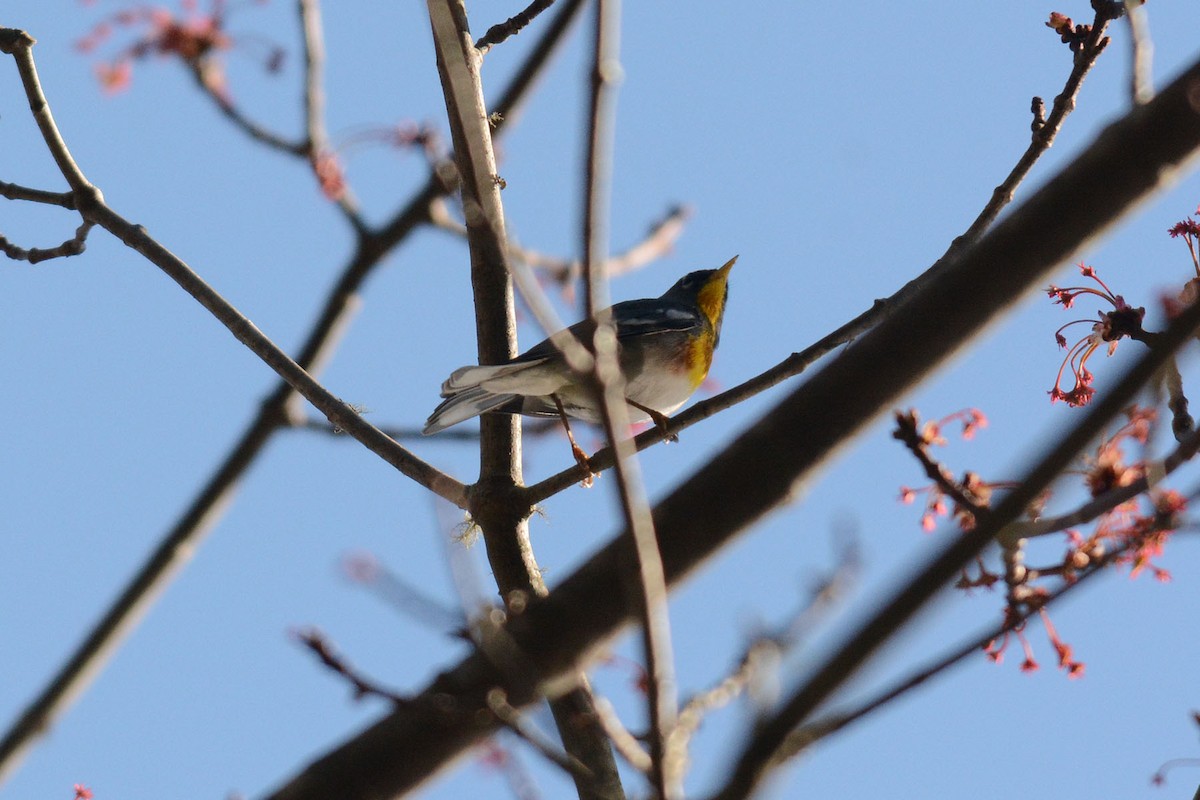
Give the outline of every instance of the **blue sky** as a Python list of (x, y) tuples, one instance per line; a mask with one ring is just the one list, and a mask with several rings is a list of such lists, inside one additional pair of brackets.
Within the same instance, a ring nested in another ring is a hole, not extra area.
[[(713, 2), (625, 4), (613, 193), (612, 249), (624, 249), (674, 202), (694, 207), (686, 232), (667, 258), (613, 283), (614, 299), (657, 296), (685, 272), (739, 257), (712, 379), (729, 387), (808, 345), (918, 274), (969, 224), (1028, 143), (1031, 95), (1053, 100), (1070, 70), (1070, 53), (1042, 23), (1052, 10), (1089, 21), (1090, 5), (1046, 6), (1021, 0), (974, 12), (954, 3), (777, 4), (766, 10)], [(444, 554), (455, 517), (355, 442), (293, 431), (279, 435), (258, 460), (224, 518), (98, 679), (2, 788), (0, 798), (70, 798), (73, 782), (87, 783), (101, 800), (262, 794), (311, 758), (379, 716), (382, 704), (351, 701), (348, 690), (289, 640), (289, 630), (316, 624), (356, 666), (399, 690), (415, 689), (463, 654), (462, 645), (401, 615), (340, 576), (343, 555), (363, 550), (449, 605), (456, 601)], [(1, 539), (9, 545), (0, 566), (0, 721), (13, 718), (66, 656), (227, 452), (276, 377), (168, 278), (109, 236), (94, 230), (82, 258), (0, 267)], [(1104, 575), (1052, 611), (1056, 627), (1088, 667), (1083, 680), (1067, 680), (1036, 625), (1029, 636), (1044, 667), (1032, 676), (979, 657), (823, 745), (781, 775), (766, 796), (1015, 796), (1191, 798), (1200, 770), (1183, 768), (1154, 789), (1148, 779), (1163, 760), (1196, 754), (1195, 616), (1200, 551), (1193, 536), (1179, 535), (1163, 559), (1173, 583)], [(15, 0), (0, 22), (31, 32), (45, 90), (74, 157), (118, 212), (148, 228), (284, 348), (294, 352), (352, 244), (348, 229), (299, 163), (265, 150), (228, 125), (173, 61), (138, 63), (128, 92), (106, 97), (73, 43), (120, 4)], [(671, 611), (680, 682), (686, 694), (721, 677), (755, 628), (783, 620), (853, 531), (865, 564), (856, 591), (782, 671), (785, 687), (938, 544), (896, 494), (922, 477), (881, 420), (782, 509), (673, 595)], [(465, 245), (431, 229), (417, 234), (368, 281), (361, 310), (321, 381), (380, 425), (417, 425), (435, 406), (440, 381), (475, 354)], [(952, 469), (1013, 477), (1078, 412), (1046, 399), (1061, 358), (1052, 332), (1071, 317), (1037, 294), (905, 402), (933, 418), (973, 405), (991, 421), (973, 443), (952, 442), (942, 454)], [(371, 126), (426, 121), (444, 132), (443, 107), (422, 3), (326, 4), (328, 124), (336, 140)], [(578, 29), (527, 110), (499, 144), (508, 230), (535, 250), (573, 256), (577, 246), (587, 39)], [(1083, 257), (1132, 303), (1149, 307), (1193, 273), (1185, 248), (1164, 231), (1200, 204), (1200, 177), (1186, 176)], [(550, 500), (532, 524), (536, 553), (553, 585), (619, 529), (611, 478), (588, 491), (576, 487)], [(946, 594), (848, 690), (859, 695), (999, 619), (1000, 597)], [(1128, 32), (1120, 24), (1062, 132), (1019, 196), (1052, 175), (1128, 106)], [(744, 403), (642, 456), (650, 497), (660, 497), (781, 397), (786, 385)], [(55, 190), (63, 186), (38, 141), (11, 61), (0, 61), (0, 179)], [(230, 55), (230, 91), (249, 115), (290, 136), (299, 131), (299, 67), (293, 57), (279, 75), (265, 75), (252, 48)], [(372, 222), (387, 218), (425, 178), (421, 156), (380, 148), (354, 151), (346, 173)], [(1199, 56), (1190, 3), (1149, 3), (1158, 85)], [(696, 741), (688, 790), (700, 797), (732, 759), (749, 716), (741, 706), (712, 717)], [(54, 210), (4, 201), (0, 232), (25, 247), (66, 239), (76, 222)], [(280, 1), (237, 8), (229, 30), (296, 49), (294, 8)], [(423, 791), (430, 798), (511, 797), (495, 770), (471, 758)], [(478, 468), (471, 445), (434, 438), (410, 443), (419, 456), (469, 482)], [(600, 665), (592, 676), (635, 727), (642, 723), (627, 668)], [(534, 39), (526, 32), (488, 54), (483, 78), (493, 97)], [(526, 478), (534, 481), (569, 464), (566, 444), (554, 435), (527, 445)], [(477, 33), (519, 8), (494, 1), (468, 3)], [(568, 796), (568, 782), (521, 749), (547, 797)], [(1092, 363), (1100, 392), (1138, 350), (1126, 342), (1112, 359)], [(492, 594), (484, 558), (472, 548), (483, 594)], [(636, 659), (637, 643), (624, 640), (616, 652)], [(1049, 560), (1062, 553), (1058, 540), (1039, 551)], [(542, 337), (526, 323), (523, 347)]]

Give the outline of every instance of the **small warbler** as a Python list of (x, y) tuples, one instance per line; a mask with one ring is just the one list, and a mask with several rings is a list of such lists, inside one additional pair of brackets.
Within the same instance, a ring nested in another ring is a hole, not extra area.
[[(681, 407), (707, 377), (718, 342), (727, 297), (729, 272), (737, 259), (736, 255), (720, 268), (688, 273), (660, 297), (619, 302), (610, 308), (618, 345), (618, 359), (626, 381), (625, 391), (632, 423), (652, 420), (666, 432), (666, 416)], [(594, 392), (571, 370), (557, 348), (547, 339), (504, 364), (462, 367), (454, 371), (441, 387), (442, 402), (427, 420), (423, 431), (427, 436), (484, 413), (517, 413), (530, 416), (561, 416), (570, 436), (567, 416), (593, 423), (601, 421)], [(593, 330), (591, 319), (571, 325), (568, 330), (581, 340)], [(571, 439), (577, 460), (583, 454)]]

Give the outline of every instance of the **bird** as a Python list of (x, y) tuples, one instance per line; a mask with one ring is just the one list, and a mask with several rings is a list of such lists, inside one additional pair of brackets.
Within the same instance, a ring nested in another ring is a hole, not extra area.
[[(728, 293), (730, 271), (737, 259), (736, 255), (718, 269), (697, 270), (682, 277), (660, 297), (622, 301), (610, 307), (618, 348), (618, 360), (626, 382), (625, 391), (631, 423), (652, 421), (669, 436), (669, 415), (683, 405), (707, 377), (719, 339)], [(601, 414), (593, 387), (571, 369), (550, 338), (502, 364), (465, 366), (453, 371), (440, 388), (443, 400), (427, 419), (422, 433), (428, 436), (487, 412), (561, 417), (578, 464), (591, 476), (586, 456), (574, 440), (567, 417), (591, 423), (601, 423)], [(566, 329), (581, 341), (594, 330), (594, 322), (588, 318)]]

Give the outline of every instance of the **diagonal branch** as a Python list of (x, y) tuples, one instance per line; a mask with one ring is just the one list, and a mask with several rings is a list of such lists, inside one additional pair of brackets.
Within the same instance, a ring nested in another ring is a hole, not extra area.
[[(307, 157), (318, 180), (322, 180), (323, 165), (334, 158), (330, 149), (325, 123), (324, 89), (323, 84), (325, 52), (320, 0), (298, 0), (298, 10), (303, 37), (304, 79), (303, 101), (305, 134), (303, 155)], [(366, 229), (366, 224), (359, 211), (356, 200), (347, 186), (342, 171), (338, 168), (338, 179), (341, 184), (341, 190), (335, 193), (334, 201), (351, 225), (360, 233)]]
[(458, 506), (466, 507), (466, 488), (462, 484), (413, 455), (363, 419), (357, 412), (318, 383), (305, 369), (295, 362), (186, 264), (147, 233), (145, 229), (126, 220), (104, 202), (102, 192), (89, 181), (75, 162), (52, 117), (47, 100), (42, 91), (31, 49), (32, 40), (27, 36), (11, 50), (44, 141), (72, 189), (77, 209), (86, 221), (100, 226), (161, 269), (229, 329), (232, 334), (339, 428), (355, 438), (405, 475)]
[[(289, 409), (300, 398), (287, 382), (280, 380), (226, 456), (125, 587), (42, 691), (34, 698), (0, 740), (0, 780), (16, 768), (24, 752), (80, 694), (199, 546), (233, 499), (240, 482), (273, 435), (293, 415)], [(363, 284), (383, 258), (421, 224), (428, 221), (430, 204), (447, 192), (435, 174), (380, 229), (360, 232), (357, 246), (327, 298), (296, 361), (309, 374), (320, 373), (360, 304), (359, 293)], [(497, 134), (511, 123), (576, 18), (584, 0), (565, 0), (501, 95), (495, 107), (502, 117), (496, 127)], [(23, 31), (0, 29), (0, 53), (33, 46), (35, 40)], [(42, 104), (30, 104), (37, 122), (52, 118), (43, 98)], [(57, 136), (56, 126), (43, 127), (44, 134)], [(53, 155), (59, 159), (64, 151), (52, 147)], [(69, 161), (59, 169), (75, 166)], [(74, 193), (68, 193), (74, 208)]]
[[(852, 437), (1062, 263), (1175, 177), (1200, 152), (1200, 61), (1189, 68), (1153, 100), (1108, 127), (1075, 160), (968, 249), (962, 251), (888, 319), (794, 392), (654, 508), (654, 518), (668, 584), (677, 584), (771, 509), (789, 500)], [(316, 800), (335, 790), (342, 798), (392, 797), (410, 790), (432, 776), (485, 731), (468, 722), (470, 710), (484, 707), (484, 693), (504, 678), (477, 653), (443, 673), (419, 696), (451, 695), (464, 720), (397, 711), (320, 757), (269, 796), (275, 800)], [(544, 691), (558, 690), (555, 680), (574, 671), (636, 616), (620, 589), (621, 567), (630, 556), (626, 537), (618, 537), (507, 626), (525, 654), (540, 668)], [(536, 699), (509, 692), (509, 703), (518, 708)], [(1016, 513), (1004, 501), (990, 518)]]
[(1108, 552), (1069, 582), (1065, 582), (1051, 593), (1039, 604), (1030, 604), (1006, 617), (1002, 623), (970, 638), (942, 655), (889, 684), (872, 696), (846, 710), (831, 712), (801, 726), (790, 733), (782, 746), (781, 758), (791, 758), (821, 740), (867, 717), (910, 691), (939, 676), (973, 655), (980, 654), (987, 645), (1010, 631), (1017, 630), (1031, 617), (1059, 601), (1061, 597), (1087, 583), (1103, 572), (1136, 545), (1131, 543)]
[[(1030, 144), (968, 229), (953, 241), (944, 255), (928, 269), (888, 298), (876, 301), (872, 307), (803, 350), (792, 354), (762, 373), (709, 399), (696, 403), (671, 419), (671, 430), (677, 433), (805, 371), (811, 365), (838, 347), (856, 339), (891, 314), (908, 298), (920, 289), (956, 255), (968, 246), (974, 244), (1013, 199), (1017, 188), (1025, 179), (1039, 158), (1052, 145), (1068, 115), (1074, 110), (1076, 98), (1084, 80), (1105, 47), (1104, 31), (1111, 18), (1111, 8), (1098, 11), (1091, 34), (1075, 60), (1062, 90), (1055, 99), (1050, 115), (1036, 120)], [(529, 491), (532, 502), (540, 502), (573, 484), (576, 470), (568, 468), (531, 486)], [(639, 434), (634, 441), (639, 451), (661, 442), (665, 437), (656, 427)], [(611, 449), (602, 449), (588, 460), (596, 473), (611, 467), (614, 459)], [(1040, 98), (1035, 98), (1035, 104), (1040, 106)]]
[[(604, 262), (605, 273), (611, 278), (636, 270), (667, 254), (682, 234), (686, 223), (693, 211), (686, 205), (673, 205), (658, 219), (651, 224), (644, 237), (618, 253), (608, 255)], [(508, 249), (510, 261), (521, 263), (545, 275), (551, 280), (564, 286), (569, 285), (580, 276), (582, 269), (580, 261), (542, 253), (513, 242), (510, 237)], [(465, 237), (466, 227), (455, 219), (443, 208), (436, 208), (430, 221), (436, 227), (454, 235)], [(551, 327), (545, 332), (549, 335), (559, 328)], [(538, 324), (548, 327), (539, 316)]]
[(770, 719), (759, 725), (746, 745), (726, 784), (714, 796), (714, 800), (742, 800), (750, 796), (770, 770), (779, 764), (791, 733), (843, 684), (928, 601), (991, 542), (1008, 525), (1025, 513), (1027, 508), (1073, 461), (1079, 452), (1103, 432), (1109, 421), (1120, 414), (1179, 348), (1188, 342), (1200, 325), (1200, 302), (1187, 308), (1172, 323), (1157, 342), (1126, 373), (1122, 380), (1095, 403), (1081, 421), (1063, 434), (1030, 469), (1023, 480), (994, 508), (977, 515), (977, 526), (952, 540), (916, 575), (911, 578), (814, 671)]
[[(508, 245), (488, 112), (485, 105), (479, 71), (481, 56), (472, 43), (462, 0), (428, 0), (427, 5), (454, 148), (469, 246), (480, 364), (501, 363), (517, 354), (514, 296), (508, 261)], [(532, 510), (518, 487), (522, 484), (520, 419), (509, 415), (484, 416), (480, 428), (480, 479), (471, 491), (470, 514), (481, 530), (500, 594), (512, 615), (547, 591), (529, 539), (528, 518)], [(579, 795), (586, 800), (617, 800), (624, 795), (610, 747), (594, 717), (594, 702), (583, 674), (578, 674), (571, 690), (550, 703), (566, 751), (588, 767), (588, 775), (573, 773)], [(492, 658), (493, 665), (504, 666), (499, 659)]]
[(623, 584), (630, 603), (637, 610), (648, 679), (647, 694), (651, 787), (659, 800), (672, 800), (682, 795), (682, 759), (667, 748), (677, 725), (678, 710), (665, 576), (635, 449), (629, 439), (630, 422), (626, 400), (626, 380), (621, 371), (612, 312), (608, 307), (608, 277), (604, 269), (607, 258), (613, 139), (615, 135), (616, 88), (622, 74), (619, 60), (620, 0), (597, 0), (595, 8), (594, 39), (586, 155), (583, 220), (583, 272), (587, 316), (597, 322), (592, 344), (595, 354), (595, 394), (605, 435), (616, 451), (615, 471), (616, 487), (633, 556), (623, 574)]
[(1016, 520), (1000, 532), (998, 539), (1002, 545), (1011, 545), (1022, 539), (1038, 537), (1086, 524), (1126, 502), (1152, 489), (1159, 482), (1195, 457), (1200, 450), (1200, 431), (1193, 431), (1181, 440), (1173, 451), (1160, 461), (1149, 462), (1146, 474), (1125, 485), (1116, 487), (1097, 496), (1070, 512), (1034, 520)]
[(491, 26), (485, 34), (475, 44), (476, 49), (483, 55), (495, 45), (500, 43), (517, 34), (531, 23), (533, 19), (552, 5), (555, 0), (534, 0), (525, 9), (501, 23)]

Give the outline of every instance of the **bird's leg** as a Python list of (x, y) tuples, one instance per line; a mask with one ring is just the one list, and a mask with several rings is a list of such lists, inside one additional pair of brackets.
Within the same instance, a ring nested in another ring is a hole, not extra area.
[(655, 410), (634, 401), (626, 397), (626, 403), (648, 414), (656, 426), (667, 441), (678, 442), (678, 435), (670, 432), (669, 425), (669, 418), (665, 415)]
[(572, 453), (584, 476), (581, 485), (585, 488), (590, 488), (593, 484), (593, 474), (586, 453), (579, 447), (575, 440), (563, 405), (559, 397), (555, 394), (551, 394), (563, 425), (571, 447)]

